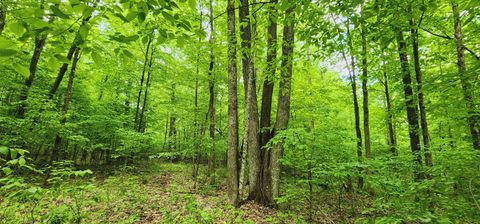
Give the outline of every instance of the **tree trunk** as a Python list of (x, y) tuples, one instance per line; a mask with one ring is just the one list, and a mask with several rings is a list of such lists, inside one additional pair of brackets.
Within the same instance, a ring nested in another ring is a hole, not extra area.
[(263, 201), (264, 195), (263, 196), (258, 182), (258, 178), (260, 173), (260, 153), (258, 131), (259, 126), (258, 115), (258, 111), (256, 89), (256, 79), (255, 74), (253, 71), (253, 63), (251, 59), (252, 54), (251, 43), (251, 26), (248, 0), (241, 0), (241, 4), (239, 12), (240, 21), (242, 25), (240, 28), (242, 43), (241, 42), (242, 50), (242, 64), (246, 98), (246, 124), (245, 133), (246, 131), (245, 140), (248, 155), (249, 173), (249, 199), (253, 199), (257, 201)]
[(46, 42), (47, 36), (46, 34), (38, 35), (35, 39), (35, 47), (30, 63), (29, 71), (30, 73), (29, 77), (25, 80), (24, 85), (24, 86), (20, 95), (19, 98), (20, 103), (17, 108), (16, 113), (17, 118), (23, 118), (25, 113), (26, 101), (28, 97), (28, 93), (32, 85), (36, 75), (37, 67), (42, 52)]
[(475, 110), (476, 105), (474, 101), (473, 94), (472, 85), (465, 73), (466, 70), (465, 65), (465, 58), (464, 54), (465, 48), (463, 44), (462, 31), (460, 13), (458, 7), (458, 3), (454, 2), (452, 4), (452, 8), (454, 20), (454, 34), (456, 42), (457, 56), (457, 64), (459, 77), (460, 79), (468, 114), (468, 122), (472, 140), (473, 148), (479, 150), (480, 150), (480, 137), (479, 116)]
[(410, 73), (406, 47), (406, 43), (404, 39), (402, 31), (397, 31), (397, 39), (399, 56), (401, 64), (402, 74), (402, 80), (404, 87), (404, 94), (406, 106), (407, 118), (408, 118), (409, 130), (410, 144), (414, 160), (414, 174), (415, 180), (419, 180), (423, 178), (421, 170), (422, 164), (422, 160), (420, 143), (419, 132), (418, 116), (417, 105), (415, 101), (415, 97), (413, 93), (411, 76)]
[(422, 79), (422, 74), (420, 64), (418, 44), (418, 29), (414, 28), (415, 23), (412, 17), (410, 21), (412, 40), (412, 46), (414, 62), (415, 74), (417, 84), (417, 88), (418, 102), (420, 114), (420, 121), (422, 133), (423, 142), (425, 155), (425, 162), (427, 166), (433, 166), (431, 154), (429, 151), (430, 147), (430, 140), (427, 121), (426, 115), (426, 111), (424, 101), (424, 94), (422, 88), (423, 88)]
[(141, 101), (141, 97), (143, 90), (143, 85), (145, 78), (145, 74), (148, 62), (148, 59), (150, 47), (152, 40), (152, 39), (150, 36), (147, 44), (144, 60), (144, 62), (141, 79), (140, 80), (140, 88), (137, 96), (137, 100), (135, 116), (134, 125), (134, 129), (135, 129), (139, 130), (140, 124), (138, 120), (139, 118), (139, 114)]
[(238, 149), (239, 137), (238, 110), (237, 87), (237, 76), (236, 53), (236, 43), (237, 45), (235, 30), (235, 9), (233, 0), (228, 0), (227, 6), (228, 26), (228, 128), (228, 140), (227, 163), (228, 180), (227, 181), (229, 201), (235, 207), (239, 205), (239, 187), (238, 164)]
[(152, 68), (153, 59), (155, 48), (154, 50), (154, 46), (152, 46), (151, 49), (151, 53), (149, 61), (147, 76), (147, 79), (145, 87), (145, 91), (142, 108), (141, 107), (141, 112), (138, 124), (138, 132), (142, 132), (142, 134), (145, 130), (145, 121), (144, 114), (146, 109), (148, 97), (148, 92), (151, 84)]
[[(347, 33), (349, 49), (350, 53), (351, 73), (351, 84), (353, 99), (354, 112), (355, 120), (355, 130), (357, 141), (357, 159), (359, 162), (362, 161), (362, 150), (363, 146), (362, 141), (362, 135), (361, 133), (359, 107), (357, 93), (356, 75), (355, 68), (355, 58), (353, 54), (353, 46), (350, 31), (350, 25), (351, 24), (347, 23)], [(357, 182), (357, 187), (360, 189), (364, 188), (363, 187), (363, 177), (359, 175)], [(346, 59), (345, 57), (345, 61), (347, 61)]]
[[(62, 113), (61, 125), (64, 126), (66, 122), (66, 114), (68, 113), (69, 105), (71, 101), (72, 97), (74, 80), (76, 72), (77, 63), (79, 59), (80, 52), (80, 48), (74, 48), (74, 53), (72, 65), (68, 79), (68, 82), (63, 104)], [(54, 144), (50, 160), (52, 162), (57, 161), (59, 157), (59, 153), (61, 149), (62, 139), (60, 133), (57, 133)]]
[[(168, 141), (169, 143), (169, 148), (170, 150), (174, 150), (176, 147), (176, 136), (177, 132), (176, 127), (176, 117), (174, 111), (173, 111), (171, 112), (170, 113), (169, 135), (169, 139)], [(172, 84), (171, 101), (172, 107), (174, 107), (175, 106), (176, 98), (175, 94), (176, 84), (174, 83)]]
[[(391, 99), (389, 90), (388, 77), (386, 70), (386, 68), (384, 68), (384, 89), (385, 93), (386, 105), (387, 118), (388, 136), (387, 136), (389, 148), (390, 152), (394, 155), (398, 155), (398, 153), (396, 147), (396, 137), (394, 132), (393, 117), (393, 113), (391, 107)], [(383, 62), (384, 67), (385, 67), (385, 62)]]
[(368, 89), (367, 84), (368, 80), (367, 47), (364, 19), (362, 17), (361, 26), (361, 34), (362, 56), (362, 82), (363, 104), (364, 126), (365, 149), (365, 155), (366, 159), (371, 158), (371, 143), (370, 139), (369, 118), (368, 93)]
[[(277, 133), (287, 129), (290, 113), (291, 82), (293, 66), (294, 35), (295, 16), (294, 12), (295, 4), (291, 3), (292, 5), (286, 10), (285, 15), (282, 49), (282, 62), (280, 76), (278, 100), (277, 113), (275, 127), (275, 132)], [(273, 199), (279, 197), (280, 169), (280, 165), (279, 160), (283, 153), (283, 144), (280, 142), (273, 146), (271, 156), (272, 182), (272, 193), (271, 198)]]
[(213, 0), (209, 0), (209, 6), (210, 12), (209, 14), (210, 32), (209, 42), (210, 46), (210, 60), (208, 73), (209, 77), (209, 106), (208, 110), (209, 114), (209, 134), (212, 145), (210, 152), (208, 163), (208, 175), (210, 178), (210, 183), (213, 184), (215, 180), (215, 91), (215, 87), (214, 64), (214, 54), (213, 50), (214, 40), (214, 30), (213, 7)]
[[(51, 100), (57, 91), (59, 87), (68, 68), (69, 63), (63, 63), (61, 67), (60, 68), (54, 83), (48, 93), (48, 99)], [(67, 55), (67, 59), (70, 61), (75, 51), (78, 47), (79, 42), (81, 38), (80, 35), (79, 31), (84, 27), (91, 18), (93, 16), (89, 15), (83, 19), (81, 24), (78, 30)], [(96, 5), (98, 0), (94, 2), (94, 9)]]

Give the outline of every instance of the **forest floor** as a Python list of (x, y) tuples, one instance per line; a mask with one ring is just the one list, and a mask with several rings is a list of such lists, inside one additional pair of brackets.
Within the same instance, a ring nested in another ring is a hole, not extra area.
[[(280, 209), (273, 209), (250, 202), (244, 204), (239, 208), (234, 208), (227, 203), (227, 195), (224, 182), (219, 182), (215, 185), (206, 184), (206, 176), (200, 175), (196, 184), (191, 174), (192, 167), (188, 164), (153, 161), (141, 165), (116, 167), (113, 171), (93, 170), (93, 174), (85, 177), (63, 179), (56, 185), (52, 185), (47, 188), (37, 187), (25, 188), (20, 198), (18, 194), (14, 197), (0, 198), (0, 207), (6, 208), (0, 211), (0, 223), (306, 223), (303, 202), (292, 202), (298, 206)], [(311, 222), (316, 223), (351, 223), (354, 217), (346, 217), (347, 211), (316, 213)], [(224, 180), (225, 169), (217, 169), (218, 180)], [(334, 198), (325, 199), (322, 204), (336, 203)], [(318, 212), (322, 208), (315, 208)]]

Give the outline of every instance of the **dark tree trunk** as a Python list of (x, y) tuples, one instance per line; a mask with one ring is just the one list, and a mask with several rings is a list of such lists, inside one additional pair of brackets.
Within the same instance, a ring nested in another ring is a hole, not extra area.
[(480, 137), (479, 116), (475, 109), (476, 105), (474, 101), (473, 94), (472, 85), (465, 73), (466, 70), (465, 65), (465, 56), (464, 54), (465, 48), (463, 44), (462, 31), (461, 21), (460, 14), (458, 7), (458, 3), (452, 3), (452, 8), (454, 20), (454, 34), (456, 42), (457, 54), (457, 64), (459, 77), (460, 79), (468, 114), (468, 122), (472, 140), (473, 148), (479, 150), (480, 150)]
[(422, 133), (423, 142), (425, 155), (425, 162), (428, 167), (433, 165), (432, 161), (432, 157), (430, 151), (429, 152), (430, 146), (430, 140), (428, 127), (426, 115), (426, 111), (424, 101), (423, 85), (422, 80), (422, 75), (419, 56), (418, 39), (418, 29), (414, 28), (415, 24), (414, 20), (412, 18), (410, 21), (412, 40), (412, 46), (414, 62), (415, 74), (417, 84), (417, 88), (418, 102), (420, 114), (420, 121)]
[(145, 74), (147, 67), (150, 48), (152, 42), (152, 38), (150, 36), (147, 44), (144, 60), (144, 62), (141, 79), (140, 80), (140, 88), (137, 97), (136, 109), (135, 113), (134, 128), (137, 130), (139, 130), (140, 125), (139, 120), (140, 106), (141, 102), (141, 97), (143, 90), (143, 86), (145, 78)]
[(410, 73), (406, 47), (406, 43), (404, 39), (402, 31), (397, 31), (397, 39), (399, 56), (401, 64), (402, 74), (402, 80), (404, 87), (404, 94), (409, 128), (410, 144), (414, 160), (414, 172), (415, 180), (419, 180), (423, 178), (421, 170), (422, 164), (422, 160), (420, 142), (419, 134), (418, 113), (412, 86), (412, 82)]
[(154, 52), (155, 50), (153, 45), (151, 48), (151, 53), (148, 66), (148, 72), (147, 79), (145, 87), (145, 92), (143, 101), (143, 105), (141, 109), (141, 112), (138, 124), (138, 132), (142, 132), (142, 134), (145, 130), (145, 125), (146, 127), (145, 121), (144, 114), (146, 110), (148, 97), (148, 92), (151, 84), (152, 72), (152, 67)]
[(30, 63), (29, 71), (30, 73), (29, 77), (25, 80), (23, 89), (19, 97), (20, 104), (18, 106), (16, 112), (16, 116), (19, 118), (23, 118), (25, 113), (26, 101), (28, 97), (28, 93), (32, 85), (35, 78), (38, 64), (42, 52), (46, 42), (47, 36), (46, 34), (42, 34), (44, 35), (40, 35), (35, 38), (35, 47)]
[(365, 149), (365, 155), (366, 159), (371, 158), (371, 144), (370, 137), (369, 120), (369, 116), (368, 93), (368, 89), (367, 84), (368, 80), (367, 47), (365, 28), (365, 22), (362, 17), (361, 28), (361, 34), (362, 56), (362, 82), (363, 104), (364, 126)]
[[(72, 98), (73, 90), (74, 78), (75, 78), (77, 63), (79, 59), (80, 49), (81, 48), (75, 48), (74, 51), (74, 56), (73, 60), (72, 65), (68, 79), (67, 89), (65, 95), (63, 104), (61, 124), (63, 127), (66, 122), (66, 115), (68, 112), (69, 106)], [(60, 134), (61, 133), (57, 133), (54, 144), (50, 160), (52, 162), (57, 161), (60, 156), (59, 154), (61, 150), (62, 138)]]
[(2, 34), (6, 23), (6, 9), (4, 4), (5, 4), (4, 2), (0, 2), (0, 35)]
[(228, 127), (228, 139), (227, 162), (228, 181), (227, 181), (229, 201), (235, 207), (239, 205), (240, 198), (239, 197), (239, 186), (238, 163), (239, 126), (238, 121), (238, 110), (237, 87), (237, 76), (236, 53), (236, 46), (237, 42), (236, 38), (235, 21), (235, 9), (233, 0), (228, 0), (227, 8), (228, 24)]
[[(348, 42), (350, 54), (351, 72), (351, 76), (350, 78), (352, 91), (354, 111), (355, 121), (355, 130), (357, 141), (357, 159), (359, 162), (362, 161), (362, 150), (363, 146), (362, 141), (362, 137), (360, 123), (360, 116), (358, 100), (357, 92), (356, 75), (355, 58), (353, 52), (353, 46), (350, 32), (349, 23), (347, 25), (347, 30)], [(357, 187), (360, 189), (364, 188), (363, 187), (363, 177), (359, 176), (357, 182)], [(346, 59), (345, 57), (345, 61), (347, 61)]]

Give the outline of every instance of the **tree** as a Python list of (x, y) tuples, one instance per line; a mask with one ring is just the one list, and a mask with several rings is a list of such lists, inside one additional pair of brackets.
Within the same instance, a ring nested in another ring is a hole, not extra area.
[(228, 26), (228, 127), (229, 125), (228, 134), (227, 166), (228, 174), (228, 192), (230, 203), (235, 206), (238, 206), (239, 202), (239, 187), (238, 164), (238, 143), (239, 139), (238, 122), (238, 110), (237, 87), (236, 45), (237, 43), (236, 39), (235, 20), (235, 9), (233, 0), (228, 0), (227, 6)]
[[(293, 59), (294, 37), (295, 15), (295, 2), (289, 2), (291, 5), (285, 12), (282, 49), (282, 68), (280, 74), (279, 92), (278, 97), (277, 115), (275, 125), (275, 132), (279, 132), (287, 129), (290, 113), (291, 84), (293, 69)], [(280, 164), (279, 160), (282, 154), (282, 143), (279, 142), (273, 145), (271, 158), (272, 180), (272, 198), (277, 198), (279, 195), (280, 171)]]

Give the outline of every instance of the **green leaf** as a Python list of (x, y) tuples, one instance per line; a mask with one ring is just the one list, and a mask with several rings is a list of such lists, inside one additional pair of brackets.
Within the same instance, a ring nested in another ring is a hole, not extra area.
[(8, 167), (3, 167), (2, 170), (6, 175), (8, 175), (12, 173), (13, 171)]
[(56, 5), (53, 5), (50, 7), (54, 15), (60, 18), (65, 19), (69, 19), (69, 15), (66, 14), (61, 11)]
[(162, 14), (164, 18), (172, 22), (176, 21), (175, 20), (173, 16), (168, 13), (164, 11), (162, 11)]
[(14, 55), (18, 53), (16, 50), (12, 49), (0, 49), (0, 57), (8, 57)]
[(138, 13), (138, 19), (140, 23), (143, 23), (146, 19), (146, 13), (145, 12), (142, 12)]
[(131, 58), (136, 57), (133, 55), (134, 54), (129, 51), (125, 49), (124, 48), (123, 52), (125, 55)]
[(191, 9), (196, 10), (197, 6), (197, 1), (195, 0), (188, 0), (188, 3)]
[(25, 165), (26, 163), (26, 161), (24, 157), (21, 157), (19, 160), (19, 166), (21, 167)]
[(4, 154), (2, 155), (7, 156), (9, 152), (8, 147), (4, 146), (0, 146), (0, 154)]
[(19, 22), (14, 22), (16, 23), (11, 23), (9, 26), (10, 30), (15, 34), (19, 36), (20, 36), (24, 33), (25, 29), (21, 23)]
[(30, 72), (28, 68), (18, 63), (15, 63), (13, 66), (14, 70), (19, 74), (25, 77), (28, 77), (30, 74)]
[(18, 153), (17, 152), (17, 151), (12, 149), (11, 148), (10, 153), (12, 159), (16, 158)]
[(103, 57), (101, 55), (94, 51), (93, 50), (91, 54), (92, 58), (96, 64), (101, 65), (103, 62)]

